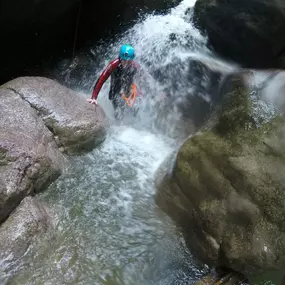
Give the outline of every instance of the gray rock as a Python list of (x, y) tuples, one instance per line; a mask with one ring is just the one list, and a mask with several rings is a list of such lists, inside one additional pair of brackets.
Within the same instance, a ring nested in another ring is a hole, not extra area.
[(1, 272), (6, 273), (18, 264), (19, 267), (22, 258), (26, 253), (31, 245), (36, 242), (39, 237), (44, 234), (53, 227), (51, 216), (48, 213), (44, 205), (39, 202), (35, 197), (26, 197), (17, 208), (4, 223), (0, 226), (0, 279), (2, 274)]
[(69, 154), (79, 153), (84, 151), (91, 150), (105, 139), (107, 122), (105, 114), (101, 108), (92, 106), (86, 101), (86, 98), (50, 79), (38, 77), (25, 77), (18, 78), (3, 85), (3, 87), (14, 92), (24, 100), (32, 107), (36, 110), (38, 114), (43, 120), (48, 129), (54, 134), (58, 146), (63, 148), (64, 151)]
[(42, 191), (44, 189), (59, 176), (63, 167), (65, 160), (64, 156), (60, 153), (51, 132), (45, 126), (43, 122), (34, 109), (18, 95), (14, 92), (6, 88), (0, 87), (0, 111), (1, 115), (0, 128), (0, 222), (6, 219), (9, 214), (11, 213), (24, 197), (36, 192)]

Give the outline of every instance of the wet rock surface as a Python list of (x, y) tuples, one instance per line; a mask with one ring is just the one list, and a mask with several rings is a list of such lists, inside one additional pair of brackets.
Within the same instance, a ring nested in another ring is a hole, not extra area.
[(217, 53), (226, 58), (234, 61), (251, 68), (285, 68), (284, 53), (285, 43), (283, 35), (285, 19), (285, 3), (281, 0), (272, 1), (268, 0), (264, 1), (260, 0), (198, 0), (195, 5), (194, 14), (194, 20), (197, 26), (202, 32), (208, 36), (208, 43)]
[(0, 273), (0, 282), (1, 280), (2, 274), (9, 272), (17, 266), (21, 266), (21, 259), (29, 249), (32, 244), (36, 242), (39, 237), (52, 229), (53, 225), (52, 217), (50, 215), (43, 204), (38, 201), (36, 197), (26, 197), (17, 208), (4, 223), (0, 226), (0, 262), (1, 266)]
[(34, 195), (44, 190), (57, 179), (68, 165), (68, 158), (62, 153), (73, 154), (83, 153), (93, 149), (105, 139), (107, 124), (107, 120), (103, 111), (98, 107), (91, 106), (83, 95), (78, 94), (64, 87), (52, 80), (44, 78), (33, 78), (19, 78), (0, 86), (0, 111), (1, 115), (0, 126), (0, 221), (1, 225), (0, 230), (0, 258), (3, 265), (2, 270), (9, 270), (26, 252), (39, 233), (44, 233), (49, 226), (49, 218), (44, 208), (38, 202)]
[(45, 126), (43, 122), (38, 116), (35, 110), (16, 93), (6, 88), (0, 87), (0, 112), (2, 118), (0, 124), (0, 194), (1, 198), (0, 201), (1, 223), (9, 215), (25, 196), (44, 190), (47, 186), (59, 176), (63, 168), (64, 162), (64, 158), (58, 149), (51, 132)]
[(285, 250), (284, 235), (284, 211), (283, 202), (285, 179), (284, 173), (285, 167), (284, 146), (284, 116), (271, 106), (265, 105), (254, 94), (246, 82), (251, 77), (250, 73), (230, 75), (221, 86), (221, 105), (201, 130), (201, 132), (187, 139), (179, 151), (172, 172), (166, 175), (159, 187), (157, 198), (158, 205), (171, 216), (182, 228), (189, 249), (205, 262), (211, 265), (228, 267), (249, 276), (267, 270), (281, 268), (285, 263), (284, 254)]
[(95, 107), (87, 102), (85, 97), (65, 87), (50, 79), (38, 77), (24, 77), (9, 82), (3, 86), (12, 91), (31, 106), (35, 110), (46, 126), (53, 134), (59, 147), (62, 147), (64, 152), (71, 154), (91, 150), (104, 140), (106, 133), (107, 119), (103, 111), (100, 107)]

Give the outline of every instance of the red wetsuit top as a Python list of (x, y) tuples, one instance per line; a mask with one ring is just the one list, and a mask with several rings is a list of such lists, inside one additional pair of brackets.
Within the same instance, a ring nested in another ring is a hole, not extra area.
[(130, 65), (123, 67), (122, 63), (119, 58), (116, 59), (111, 61), (101, 74), (95, 85), (92, 95), (91, 99), (97, 99), (97, 98), (102, 87), (105, 82), (109, 77), (111, 74), (111, 85), (109, 97), (111, 100), (116, 96), (117, 96), (120, 91), (120, 89), (125, 87), (128, 88), (133, 82), (133, 78), (135, 74), (140, 67), (138, 64), (133, 61), (132, 61)]

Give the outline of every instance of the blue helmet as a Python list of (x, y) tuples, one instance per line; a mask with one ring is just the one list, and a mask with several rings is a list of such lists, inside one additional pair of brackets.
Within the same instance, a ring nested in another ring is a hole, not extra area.
[(120, 50), (119, 58), (123, 60), (133, 60), (135, 58), (135, 54), (134, 49), (131, 45), (123, 45)]

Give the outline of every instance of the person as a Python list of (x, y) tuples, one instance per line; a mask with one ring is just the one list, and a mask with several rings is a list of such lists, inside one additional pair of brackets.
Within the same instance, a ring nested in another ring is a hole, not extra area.
[[(115, 117), (118, 119), (122, 117), (122, 113), (126, 103), (131, 106), (128, 99), (131, 99), (132, 88), (135, 87), (136, 88), (135, 84), (133, 83), (135, 75), (140, 68), (140, 66), (134, 61), (135, 55), (134, 48), (130, 45), (124, 45), (120, 47), (119, 57), (111, 61), (101, 74), (94, 87), (91, 98), (87, 101), (92, 104), (98, 105), (97, 100), (98, 96), (103, 85), (107, 79), (111, 76), (111, 84), (109, 92), (109, 100), (111, 100), (114, 108)], [(135, 100), (135, 98), (132, 99)]]

